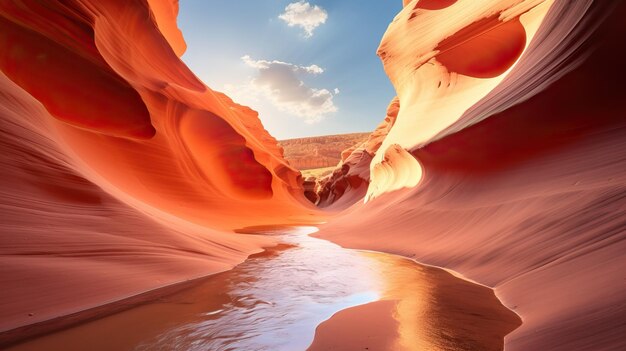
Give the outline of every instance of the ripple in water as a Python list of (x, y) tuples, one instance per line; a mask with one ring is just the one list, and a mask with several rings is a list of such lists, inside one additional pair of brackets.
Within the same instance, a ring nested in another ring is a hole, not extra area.
[(304, 350), (312, 342), (316, 326), (339, 310), (377, 300), (380, 279), (371, 259), (359, 251), (346, 250), (332, 243), (307, 236), (316, 228), (303, 227), (281, 236), (281, 241), (294, 247), (285, 250), (272, 257), (253, 257), (229, 272), (226, 281), (229, 301), (216, 310), (202, 313), (195, 321), (179, 326), (160, 335), (156, 338), (139, 346), (138, 350)]
[[(442, 269), (421, 265), (402, 257), (382, 253), (350, 250), (320, 239), (309, 237), (316, 229), (311, 226), (262, 232), (269, 235), (277, 235), (281, 244), (261, 254), (254, 255), (233, 269), (193, 283), (190, 287), (163, 293), (152, 300), (136, 305), (131, 305), (124, 311), (24, 342), (9, 349), (13, 351), (48, 350), (80, 351), (161, 350), (243, 350), (247, 351), (268, 350), (305, 350), (310, 345), (315, 350), (352, 350), (377, 345), (376, 349), (397, 351), (410, 350), (502, 350), (504, 336), (521, 324), (519, 317), (501, 304), (491, 289), (459, 278)], [(375, 315), (372, 302), (378, 306), (392, 306), (382, 315)]]

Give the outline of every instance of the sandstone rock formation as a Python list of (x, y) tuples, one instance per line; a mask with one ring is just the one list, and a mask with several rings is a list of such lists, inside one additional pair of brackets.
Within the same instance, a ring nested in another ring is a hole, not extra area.
[(390, 102), (387, 110), (386, 117), (368, 137), (364, 142), (353, 145), (342, 152), (341, 159), (336, 168), (330, 175), (318, 180), (315, 189), (318, 206), (325, 207), (335, 204), (348, 192), (350, 196), (342, 201), (344, 207), (357, 201), (364, 196), (370, 179), (370, 165), (373, 158), (390, 130), (393, 126), (399, 109), (399, 101), (397, 97)]
[[(282, 158), (282, 150), (263, 128), (254, 111), (203, 85), (179, 59), (186, 46), (175, 24), (177, 1), (135, 0), (0, 1), (0, 257), (0, 331), (11, 330), (77, 312), (169, 284), (225, 270), (274, 241), (270, 237), (236, 234), (230, 230), (253, 225), (326, 223), (318, 235), (345, 246), (396, 253), (427, 263), (452, 269), (479, 283), (493, 287), (502, 301), (521, 316), (524, 324), (505, 339), (506, 350), (623, 350), (625, 245), (626, 162), (625, 113), (626, 7), (622, 2), (591, 0), (404, 0), (405, 7), (389, 26), (378, 52), (398, 95), (385, 121), (364, 143), (341, 154), (341, 167), (320, 184), (302, 183), (301, 174)], [(309, 200), (347, 210), (330, 214), (316, 209), (305, 197)]]
[(285, 140), (280, 140), (279, 145), (284, 149), (284, 156), (291, 166), (299, 170), (303, 170), (330, 167), (335, 166), (341, 159), (342, 155), (342, 151), (356, 144), (359, 144), (369, 136), (369, 133), (350, 133), (352, 134), (331, 135), (325, 136), (301, 138)]
[[(406, 6), (391, 24), (378, 50), (401, 101), (396, 122), (373, 160), (368, 204), (358, 203), (322, 228), (319, 235), (345, 246), (401, 254), (429, 264), (452, 268), (473, 280), (493, 287), (502, 301), (521, 316), (524, 324), (505, 339), (506, 350), (617, 350), (625, 347), (620, 326), (624, 314), (621, 282), (626, 265), (621, 252), (626, 251), (623, 213), (626, 202), (626, 147), (624, 109), (626, 71), (620, 65), (626, 58), (626, 46), (618, 39), (626, 34), (622, 19), (626, 14), (626, 7), (623, 3), (595, 1), (441, 1), (405, 1)], [(418, 186), (399, 190), (407, 180), (405, 163), (389, 163), (387, 151), (400, 147), (415, 157), (423, 171)], [(373, 171), (384, 165), (384, 172)]]
[(266, 223), (306, 223), (317, 219), (316, 210), (303, 196), (300, 174), (285, 162), (275, 141), (263, 128), (255, 112), (206, 87), (179, 59), (186, 46), (175, 24), (177, 1), (112, 0), (108, 1), (76, 0), (59, 2), (30, 0), (26, 1), (0, 1), (0, 177), (0, 216), (0, 307), (0, 332), (67, 314), (165, 285), (227, 269), (273, 242), (267, 238), (236, 235), (227, 230)]

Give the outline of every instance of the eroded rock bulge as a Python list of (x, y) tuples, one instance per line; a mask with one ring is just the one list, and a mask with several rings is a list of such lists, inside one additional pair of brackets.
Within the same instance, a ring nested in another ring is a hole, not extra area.
[[(229, 230), (254, 225), (282, 223), (310, 223), (318, 212), (303, 196), (301, 174), (287, 164), (275, 139), (264, 129), (254, 111), (205, 86), (179, 59), (186, 46), (176, 25), (177, 1), (114, 0), (22, 1), (0, 0), (0, 208), (0, 261), (0, 289), (1, 332), (80, 311), (169, 284), (229, 269), (273, 242), (271, 238), (235, 235)], [(76, 293), (68, 299), (67, 290)]]
[(331, 174), (322, 178), (317, 180), (315, 191), (317, 200), (316, 204), (321, 207), (327, 207), (338, 201), (348, 193), (350, 193), (349, 199), (345, 198), (344, 206), (350, 205), (363, 197), (367, 190), (370, 178), (370, 164), (374, 156), (379, 149), (388, 133), (393, 126), (400, 107), (399, 100), (396, 96), (388, 106), (385, 118), (369, 136), (366, 141), (347, 149), (342, 152), (342, 159)]
[[(401, 13), (390, 27), (381, 46), (385, 67), (397, 88), (402, 109), (384, 145), (398, 144), (418, 159), (424, 171), (421, 185), (388, 193), (367, 204), (359, 204), (323, 227), (319, 235), (347, 247), (398, 253), (432, 265), (448, 267), (495, 289), (502, 301), (522, 317), (524, 323), (504, 340), (506, 350), (620, 350), (624, 340), (618, 327), (622, 322), (623, 282), (625, 239), (623, 212), (626, 195), (625, 119), (626, 75), (621, 63), (626, 60), (625, 28), (626, 4), (619, 2), (597, 1), (490, 1), (458, 1), (456, 5), (430, 12)], [(491, 16), (481, 11), (498, 11), (503, 19), (519, 18), (527, 34), (527, 47), (517, 61), (501, 77), (477, 78), (453, 72), (436, 60), (436, 53), (422, 57), (417, 49), (429, 40), (429, 34), (440, 30), (451, 36), (463, 27), (458, 16), (467, 16), (466, 25)], [(385, 153), (378, 152), (372, 165), (385, 163)], [(395, 174), (392, 166), (387, 176), (374, 182), (382, 184)]]
[(156, 131), (152, 125), (147, 107), (135, 89), (109, 66), (96, 48), (93, 28), (95, 19), (80, 9), (51, 4), (46, 4), (36, 1), (26, 1), (19, 3), (4, 1), (0, 5), (0, 68), (10, 79), (39, 100), (54, 117), (75, 126), (110, 135), (142, 139), (152, 138)]
[[(286, 207), (294, 213), (307, 211), (299, 173), (285, 162), (275, 140), (262, 126), (255, 111), (237, 104), (227, 97), (206, 87), (179, 59), (186, 46), (175, 22), (178, 5), (176, 1), (149, 2), (136, 0), (45, 2), (29, 0), (24, 2), (0, 1), (0, 69), (14, 82), (39, 101), (56, 120), (50, 122), (58, 131), (58, 137), (94, 175), (124, 195), (147, 205), (204, 225), (220, 226), (219, 212), (227, 213), (243, 201), (250, 210), (265, 209), (278, 214)], [(230, 222), (236, 221), (235, 215), (220, 216)], [(207, 208), (217, 215), (207, 220)], [(239, 227), (241, 223), (230, 223), (227, 227)], [(180, 206), (182, 197), (189, 204)], [(258, 200), (268, 201), (264, 206)]]

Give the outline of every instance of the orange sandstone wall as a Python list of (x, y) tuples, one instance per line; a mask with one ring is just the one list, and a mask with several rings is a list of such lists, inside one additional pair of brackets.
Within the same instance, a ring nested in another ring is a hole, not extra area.
[[(317, 235), (349, 247), (397, 253), (425, 263), (453, 269), (471, 279), (495, 288), (502, 301), (521, 316), (524, 324), (505, 339), (506, 350), (618, 350), (626, 347), (621, 326), (624, 314), (623, 273), (626, 269), (623, 253), (626, 248), (626, 223), (623, 215), (626, 204), (626, 85), (626, 70), (620, 67), (626, 58), (624, 15), (626, 6), (616, 2), (590, 1), (520, 2), (482, 1), (411, 1), (396, 18), (385, 35), (379, 51), (401, 102), (397, 120), (372, 162), (368, 202), (352, 206), (322, 228)], [(525, 35), (525, 49), (520, 56), (513, 43), (522, 44)], [(416, 164), (420, 170), (417, 186), (413, 176)]]
[(318, 212), (302, 195), (300, 174), (285, 163), (276, 142), (263, 128), (254, 111), (203, 85), (179, 59), (186, 45), (175, 23), (178, 2), (132, 0), (0, 1), (0, 6), (0, 177), (0, 205), (2, 209), (0, 223), (0, 332), (95, 306), (167, 284), (224, 270), (244, 260), (247, 255), (273, 243), (270, 239), (233, 233), (229, 230), (254, 225), (281, 223), (310, 223)]

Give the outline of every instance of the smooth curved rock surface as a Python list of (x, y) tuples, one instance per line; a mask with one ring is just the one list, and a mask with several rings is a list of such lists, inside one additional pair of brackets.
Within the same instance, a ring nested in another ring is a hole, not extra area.
[(370, 178), (370, 165), (374, 156), (379, 149), (390, 130), (393, 126), (399, 110), (399, 101), (396, 96), (388, 106), (385, 118), (369, 136), (364, 142), (355, 145), (343, 151), (341, 160), (337, 165), (331, 174), (318, 180), (315, 192), (317, 196), (316, 205), (330, 209), (331, 205), (334, 208), (346, 207), (362, 199), (367, 193), (367, 189)]
[[(232, 229), (271, 224), (311, 224), (327, 221), (318, 235), (346, 246), (395, 253), (454, 270), (493, 288), (504, 303), (522, 317), (524, 324), (505, 339), (507, 350), (619, 350), (626, 347), (623, 337), (624, 300), (623, 289), (626, 190), (625, 87), (625, 6), (621, 2), (533, 0), (409, 1), (388, 28), (378, 52), (398, 95), (383, 123), (365, 144), (344, 153), (340, 170), (319, 197), (320, 204), (347, 208), (331, 215), (314, 208), (305, 197), (300, 173), (286, 164), (276, 140), (263, 129), (256, 112), (203, 85), (179, 59), (186, 46), (175, 23), (177, 1), (130, 0), (0, 1), (0, 154), (0, 286), (1, 332), (115, 301), (150, 289), (228, 269), (274, 241), (269, 237), (234, 234)], [(367, 203), (357, 201), (369, 192)]]
[(303, 197), (301, 175), (284, 161), (276, 140), (264, 130), (255, 111), (237, 104), (224, 95), (207, 88), (179, 59), (186, 46), (176, 24), (177, 1), (100, 1), (80, 0), (58, 2), (32, 1), (0, 1), (0, 147), (1, 205), (0, 235), (0, 332), (82, 310), (158, 287), (229, 269), (273, 242), (270, 238), (235, 234), (229, 230), (252, 225), (319, 222), (318, 211)]
[[(626, 14), (626, 5), (593, 1), (583, 2), (554, 2), (528, 42), (526, 50), (515, 65), (494, 89), (474, 96), (475, 100), (461, 109), (454, 119), (432, 121), (424, 120), (449, 109), (439, 104), (452, 101), (443, 95), (417, 96), (440, 84), (432, 73), (424, 75), (407, 63), (401, 51), (393, 51), (384, 58), (387, 70), (398, 89), (401, 109), (396, 123), (382, 145), (401, 144), (421, 163), (424, 177), (418, 187), (388, 192), (365, 204), (357, 204), (323, 227), (317, 235), (348, 247), (398, 253), (425, 263), (450, 268), (476, 281), (493, 287), (501, 300), (523, 318), (523, 325), (505, 338), (506, 350), (618, 350), (625, 347), (622, 324), (624, 314), (623, 275), (626, 265), (623, 255), (626, 236), (623, 214), (626, 204), (626, 122), (624, 118), (626, 89), (622, 83), (626, 75), (620, 64), (626, 59), (626, 46), (616, 39), (626, 34), (622, 19)], [(401, 13), (389, 30), (380, 48), (390, 50), (399, 44), (421, 39), (413, 31), (409, 15)], [(475, 79), (458, 75), (441, 86)], [(446, 72), (443, 67), (426, 63), (428, 71)], [(379, 180), (383, 183), (395, 174), (388, 172)], [(382, 163), (378, 154), (372, 165), (373, 169)], [(434, 14), (423, 13), (423, 24)], [(408, 36), (393, 41), (398, 32)], [(443, 11), (456, 9), (454, 4)], [(529, 20), (521, 15), (522, 24)], [(427, 107), (432, 113), (424, 116)]]

